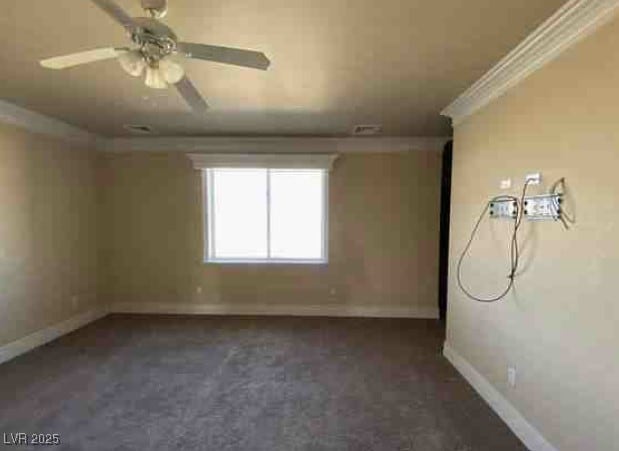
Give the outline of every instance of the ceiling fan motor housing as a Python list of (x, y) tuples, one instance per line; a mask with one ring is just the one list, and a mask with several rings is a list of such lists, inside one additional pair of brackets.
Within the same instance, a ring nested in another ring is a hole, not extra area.
[(143, 54), (150, 60), (159, 60), (175, 52), (177, 47), (177, 43), (178, 39), (175, 33), (171, 29), (161, 22), (153, 18), (143, 18), (133, 18), (133, 23), (137, 26), (132, 32), (132, 39), (140, 48)]
[(143, 9), (151, 14), (152, 17), (156, 18), (160, 18), (164, 17), (167, 12), (168, 7), (167, 0), (141, 0), (141, 4)]

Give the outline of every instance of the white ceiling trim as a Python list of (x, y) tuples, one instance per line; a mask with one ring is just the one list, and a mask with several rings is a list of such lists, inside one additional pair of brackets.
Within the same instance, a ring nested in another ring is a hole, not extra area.
[(421, 151), (440, 151), (450, 137), (393, 137), (363, 138), (328, 138), (312, 137), (306, 138), (288, 137), (255, 138), (231, 137), (155, 137), (151, 138), (119, 138), (107, 140), (99, 150), (114, 152), (149, 151), (209, 152), (214, 153), (367, 153)]
[(194, 169), (225, 168), (250, 168), (291, 169), (321, 169), (330, 171), (339, 155), (331, 154), (210, 154), (188, 154), (187, 156), (192, 161)]
[(29, 131), (59, 138), (69, 141), (84, 143), (95, 143), (99, 138), (98, 136), (54, 118), (23, 108), (0, 99), (0, 122), (6, 123), (29, 130)]
[(450, 117), (454, 125), (461, 123), (464, 119), (499, 97), (534, 72), (557, 57), (565, 50), (593, 32), (612, 18), (618, 10), (619, 0), (570, 0), (533, 32), (489, 71), (440, 113)]

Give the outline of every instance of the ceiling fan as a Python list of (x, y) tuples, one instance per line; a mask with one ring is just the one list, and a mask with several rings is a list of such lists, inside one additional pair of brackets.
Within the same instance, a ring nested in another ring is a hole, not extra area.
[(132, 41), (131, 47), (113, 48), (102, 48), (46, 59), (39, 62), (43, 67), (51, 69), (63, 69), (108, 59), (117, 58), (122, 68), (131, 76), (138, 77), (145, 75), (144, 81), (147, 86), (157, 89), (164, 89), (173, 85), (191, 108), (198, 113), (204, 113), (209, 106), (186, 75), (182, 67), (171, 59), (171, 55), (180, 55), (185, 57), (263, 70), (269, 67), (270, 61), (262, 52), (233, 48), (185, 42), (179, 41), (175, 32), (159, 20), (167, 14), (167, 0), (141, 0), (141, 5), (148, 17), (131, 17), (113, 0), (90, 0), (125, 28)]

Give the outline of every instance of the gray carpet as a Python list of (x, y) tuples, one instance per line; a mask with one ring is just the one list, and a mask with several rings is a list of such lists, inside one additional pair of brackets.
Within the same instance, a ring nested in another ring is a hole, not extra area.
[(60, 433), (62, 445), (58, 447), (37, 447), (33, 449), (100, 450), (259, 450), (263, 451), (322, 450), (417, 450), (421, 451), (520, 450), (526, 449), (441, 355), (443, 331), (439, 322), (428, 320), (354, 319), (259, 317), (193, 317), (112, 315), (12, 361), (0, 365), (0, 440), (3, 433), (20, 432)]

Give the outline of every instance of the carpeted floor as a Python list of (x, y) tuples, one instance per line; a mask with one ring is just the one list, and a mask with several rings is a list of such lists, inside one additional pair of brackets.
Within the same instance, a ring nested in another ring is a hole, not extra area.
[(439, 322), (428, 320), (358, 319), (263, 317), (193, 317), (112, 315), (12, 361), (0, 365), (0, 433), (60, 433), (62, 446), (43, 449), (92, 450), (241, 450), (245, 451), (344, 450), (494, 451), (526, 449), (441, 355), (443, 332)]

